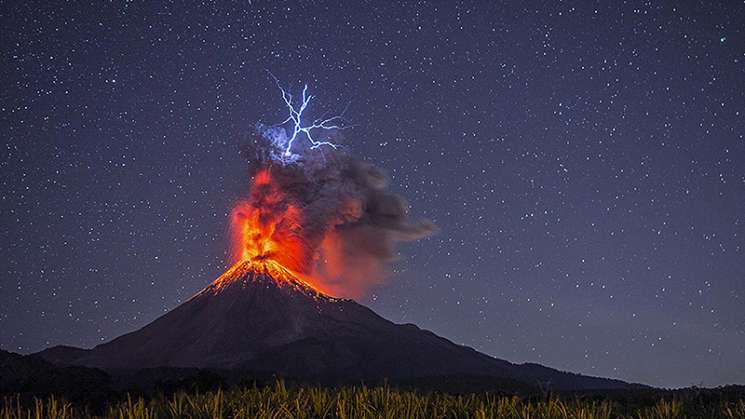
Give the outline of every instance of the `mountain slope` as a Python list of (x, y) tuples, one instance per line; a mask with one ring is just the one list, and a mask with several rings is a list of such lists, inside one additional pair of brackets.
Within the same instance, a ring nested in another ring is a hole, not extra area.
[(287, 377), (327, 381), (388, 380), (402, 381), (433, 377), (481, 376), (533, 386), (549, 382), (554, 389), (600, 389), (625, 388), (631, 386), (619, 381), (570, 374), (533, 364), (517, 365), (485, 355), (409, 324), (403, 325), (394, 324), (352, 300), (336, 299), (317, 292), (278, 266), (260, 266), (244, 263), (235, 266), (194, 297), (143, 328), (88, 350), (62, 347), (50, 348), (39, 355), (53, 362), (111, 369), (134, 369), (154, 367), (179, 367), (237, 369), (278, 374)]

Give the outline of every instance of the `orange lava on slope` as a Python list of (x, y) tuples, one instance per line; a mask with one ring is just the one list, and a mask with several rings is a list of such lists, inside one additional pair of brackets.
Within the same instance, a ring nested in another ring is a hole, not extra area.
[(309, 290), (314, 293), (320, 295), (324, 294), (296, 273), (290, 271), (278, 263), (272, 260), (265, 259), (258, 261), (250, 261), (246, 260), (236, 263), (232, 266), (212, 283), (216, 290), (224, 289), (237, 281), (242, 281), (248, 273), (252, 273), (258, 275), (263, 275), (277, 282), (281, 285), (287, 285), (300, 290)]

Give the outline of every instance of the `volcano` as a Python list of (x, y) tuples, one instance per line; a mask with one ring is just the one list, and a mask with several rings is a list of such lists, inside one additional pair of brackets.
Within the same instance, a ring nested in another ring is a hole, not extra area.
[(515, 364), (488, 356), (468, 347), (459, 345), (411, 324), (394, 324), (352, 300), (335, 298), (323, 294), (273, 261), (252, 262), (245, 261), (235, 265), (188, 301), (142, 328), (89, 350), (58, 346), (38, 353), (41, 357), (55, 364), (95, 367), (107, 370), (130, 370), (159, 367), (177, 367), (248, 371), (299, 379), (332, 382), (439, 380), (445, 377), (474, 377), (511, 383), (511, 388), (549, 382), (554, 389), (599, 389), (626, 388), (631, 386), (621, 381), (570, 374), (535, 364)]

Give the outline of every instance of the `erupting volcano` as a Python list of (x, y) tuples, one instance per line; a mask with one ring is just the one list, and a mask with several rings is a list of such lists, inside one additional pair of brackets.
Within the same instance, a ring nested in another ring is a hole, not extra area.
[[(231, 213), (232, 266), (207, 287), (180, 306), (140, 329), (88, 350), (56, 346), (39, 354), (56, 364), (89, 366), (110, 369), (137, 369), (155, 367), (183, 367), (229, 369), (255, 373), (268, 373), (294, 378), (331, 381), (439, 379), (436, 377), (478, 377), (518, 386), (532, 387), (539, 381), (551, 381), (555, 388), (613, 388), (626, 386), (617, 381), (573, 375), (532, 364), (517, 365), (479, 353), (410, 324), (394, 324), (347, 297), (357, 297), (387, 277), (387, 268), (394, 259), (396, 242), (416, 240), (434, 232), (431, 222), (409, 222), (407, 202), (387, 189), (387, 178), (372, 165), (351, 158), (338, 144), (312, 138), (312, 129), (330, 130), (333, 118), (302, 125), (302, 111), (313, 96), (302, 95), (303, 106), (296, 111), (290, 96), (282, 92), (290, 111), (291, 129), (259, 125), (261, 135), (248, 149), (251, 182), (246, 197), (237, 201)], [(296, 142), (299, 133), (307, 133), (308, 143)]]

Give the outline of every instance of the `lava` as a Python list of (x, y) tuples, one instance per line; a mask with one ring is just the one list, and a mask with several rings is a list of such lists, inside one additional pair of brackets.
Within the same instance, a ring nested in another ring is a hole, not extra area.
[(252, 182), (248, 199), (239, 201), (231, 212), (232, 254), (233, 262), (267, 274), (276, 280), (297, 279), (319, 292), (325, 291), (320, 279), (312, 277), (314, 258), (312, 243), (308, 243), (303, 230), (305, 226), (306, 218), (299, 204), (294, 203), (289, 195), (273, 177), (271, 167), (265, 167), (256, 173)]
[(293, 272), (271, 259), (263, 259), (259, 260), (243, 260), (237, 263), (232, 266), (212, 283), (214, 288), (209, 288), (204, 291), (220, 291), (233, 284), (237, 281), (244, 281), (248, 274), (260, 275), (270, 279), (282, 286), (289, 286), (297, 290), (312, 293), (314, 297), (324, 296), (328, 301), (335, 301), (335, 299), (320, 291), (301, 276)]

